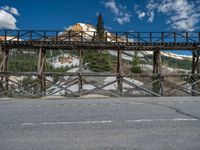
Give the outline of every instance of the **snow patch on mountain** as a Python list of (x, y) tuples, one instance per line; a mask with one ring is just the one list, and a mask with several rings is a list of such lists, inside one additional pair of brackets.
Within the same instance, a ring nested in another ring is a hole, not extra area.
[(177, 59), (179, 60), (183, 60), (187, 58), (192, 58), (192, 56), (185, 55), (181, 55), (173, 53), (165, 52), (161, 52), (161, 55), (164, 56)]

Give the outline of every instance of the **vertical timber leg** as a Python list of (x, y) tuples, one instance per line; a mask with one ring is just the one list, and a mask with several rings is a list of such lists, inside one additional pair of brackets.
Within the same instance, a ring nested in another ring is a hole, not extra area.
[[(191, 52), (193, 53), (192, 56), (193, 56), (192, 61), (192, 69), (191, 73), (192, 71), (192, 76), (191, 78), (193, 82), (195, 82), (199, 80), (200, 80), (199, 76), (198, 76), (200, 73), (200, 60), (199, 62), (200, 55), (200, 51), (196, 51), (198, 52)], [(197, 96), (198, 94), (193, 91), (199, 91), (200, 91), (200, 83), (197, 83), (193, 84), (191, 88), (192, 88), (191, 95), (193, 96)]]
[(46, 50), (42, 48), (41, 47), (39, 51), (38, 64), (38, 76), (39, 82), (38, 91), (38, 95), (39, 97), (47, 95), (46, 94), (46, 88), (45, 75), (44, 75), (46, 68), (46, 59), (45, 61), (46, 55)]
[(121, 69), (122, 65), (122, 51), (118, 49), (117, 52), (117, 74), (118, 72), (117, 81), (117, 91), (119, 96), (123, 96), (123, 84), (122, 77), (123, 79), (122, 74), (122, 67)]
[[(162, 83), (163, 78), (159, 77), (161, 76), (162, 68), (161, 52), (158, 50), (159, 51), (154, 51), (153, 56), (153, 74), (157, 74), (154, 78), (153, 76), (153, 80), (161, 79), (155, 82), (154, 81), (152, 85), (153, 87), (153, 92), (157, 93), (161, 95), (164, 95), (163, 90), (164, 92), (163, 85), (163, 81)], [(157, 76), (158, 75), (160, 76)]]
[[(193, 80), (193, 74), (195, 74), (195, 68), (196, 56), (196, 52), (192, 52), (192, 72), (191, 70), (192, 75), (191, 78), (192, 82), (196, 82)], [(191, 89), (192, 88), (193, 91), (194, 90), (196, 89), (196, 85), (194, 85), (196, 84), (192, 85)], [(195, 93), (192, 91), (191, 92), (191, 96), (195, 96)]]
[(82, 73), (83, 69), (82, 67), (83, 63), (83, 53), (82, 49), (79, 49), (79, 79), (78, 88), (78, 92), (79, 96), (81, 96), (83, 87)]
[[(9, 51), (7, 48), (5, 51), (5, 55), (6, 59), (5, 62), (4, 71), (7, 72), (8, 70), (8, 59)], [(8, 82), (9, 77), (7, 75), (5, 78), (6, 85), (5, 86), (6, 92), (9, 88), (9, 80)]]
[[(3, 72), (7, 72), (8, 70), (8, 60), (9, 50), (2, 47), (0, 47), (1, 54), (1, 58), (0, 71)], [(9, 77), (3, 74), (1, 78), (1, 84), (0, 82), (1, 86), (0, 84), (1, 88), (1, 91), (7, 91), (9, 88), (8, 83), (9, 85), (8, 81)], [(7, 94), (8, 93), (4, 94), (7, 95)]]
[[(2, 67), (4, 59), (4, 54), (3, 49), (0, 45), (0, 63), (1, 61), (0, 66), (0, 72), (4, 72), (3, 71)], [(4, 91), (3, 82), (3, 75), (1, 75), (0, 80), (0, 93)], [(0, 96), (1, 96), (1, 95), (0, 94)]]

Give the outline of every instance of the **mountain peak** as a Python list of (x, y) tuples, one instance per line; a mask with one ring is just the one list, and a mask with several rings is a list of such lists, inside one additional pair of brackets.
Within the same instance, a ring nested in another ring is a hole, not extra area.
[(95, 32), (96, 30), (94, 26), (90, 24), (82, 23), (77, 23), (74, 25), (69, 27), (67, 30), (80, 31), (85, 31), (83, 32), (91, 31)]

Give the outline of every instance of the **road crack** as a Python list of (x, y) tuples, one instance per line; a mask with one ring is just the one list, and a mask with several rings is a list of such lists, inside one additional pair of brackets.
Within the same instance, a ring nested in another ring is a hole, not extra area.
[(200, 120), (200, 117), (195, 116), (189, 113), (187, 113), (175, 107), (169, 105), (161, 104), (150, 102), (143, 102), (141, 103), (147, 104), (156, 105), (169, 108), (170, 109), (175, 111), (176, 113), (187, 116), (188, 117), (195, 119)]

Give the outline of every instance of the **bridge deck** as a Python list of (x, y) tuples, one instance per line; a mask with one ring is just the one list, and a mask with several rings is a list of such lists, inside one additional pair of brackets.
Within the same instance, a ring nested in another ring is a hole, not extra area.
[(131, 50), (143, 50), (147, 51), (162, 50), (195, 50), (199, 48), (200, 44), (200, 32), (115, 32), (109, 33), (111, 32), (105, 32), (104, 37), (99, 40), (96, 32), (92, 32), (88, 31), (85, 32), (81, 31), (66, 31), (62, 32), (57, 30), (50, 31), (28, 30), (0, 30), (0, 45), (5, 47), (12, 48), (34, 48), (43, 47), (47, 49), (74, 49), (78, 48), (87, 49), (111, 49), (116, 50), (114, 49)]

